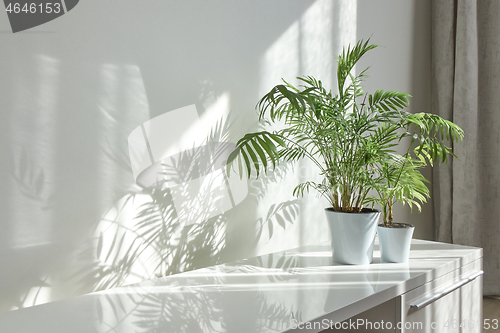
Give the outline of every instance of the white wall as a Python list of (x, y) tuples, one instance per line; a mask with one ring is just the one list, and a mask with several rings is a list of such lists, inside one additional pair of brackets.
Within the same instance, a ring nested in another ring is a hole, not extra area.
[[(250, 193), (245, 201), (222, 216), (208, 221), (202, 228), (195, 227), (163, 231), (159, 222), (150, 224), (158, 233), (148, 244), (146, 229), (136, 227), (141, 218), (135, 218), (141, 203), (151, 203), (151, 198), (134, 185), (128, 154), (127, 137), (132, 130), (151, 118), (193, 103), (201, 116), (213, 108), (226, 108), (232, 118), (227, 131), (232, 142), (248, 131), (258, 129), (254, 107), (258, 99), (282, 77), (293, 82), (297, 75), (314, 75), (330, 86), (334, 79), (335, 54), (345, 45), (372, 36), (372, 42), (386, 46), (373, 51), (364, 62), (372, 66), (367, 91), (377, 88), (399, 90), (413, 95), (413, 110), (428, 109), (430, 57), (429, 1), (384, 1), (282, 0), (214, 1), (198, 0), (180, 1), (85, 0), (63, 17), (26, 32), (11, 34), (6, 15), (0, 10), (0, 293), (0, 310), (6, 310), (54, 300), (113, 286), (259, 254), (329, 240), (323, 210), (327, 203), (313, 195), (297, 202), (290, 194), (298, 180), (316, 176), (306, 162), (286, 171), (270, 175), (268, 180), (249, 181)], [(427, 206), (424, 213), (409, 219), (417, 225), (417, 237), (432, 238), (432, 208)], [(162, 197), (157, 202), (168, 205), (170, 198)], [(278, 209), (277, 213), (267, 220), (268, 213)], [(131, 255), (135, 250), (142, 251), (142, 255)]]

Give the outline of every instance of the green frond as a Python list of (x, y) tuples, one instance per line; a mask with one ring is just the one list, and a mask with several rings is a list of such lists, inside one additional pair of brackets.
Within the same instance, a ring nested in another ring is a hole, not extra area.
[[(278, 122), (285, 128), (274, 132), (265, 131), (248, 134), (238, 141), (236, 150), (229, 156), (228, 165), (236, 164), (240, 177), (246, 171), (248, 178), (253, 174), (258, 177), (269, 169), (273, 169), (281, 162), (294, 162), (304, 158), (314, 163), (323, 179), (322, 183), (306, 182), (298, 185), (293, 191), (294, 195), (300, 196), (312, 189), (327, 199), (336, 210), (347, 212), (358, 212), (364, 205), (379, 203), (384, 213), (384, 219), (392, 215), (392, 208), (396, 202), (420, 209), (429, 197), (427, 181), (420, 172), (426, 165), (447, 162), (450, 157), (454, 157), (451, 143), (463, 140), (463, 130), (452, 122), (436, 115), (425, 113), (411, 114), (404, 110), (409, 106), (409, 94), (392, 91), (377, 90), (372, 95), (363, 91), (362, 82), (367, 76), (367, 68), (355, 75), (354, 67), (365, 53), (377, 47), (366, 40), (346, 48), (338, 58), (337, 71), (338, 93), (333, 93), (324, 86), (322, 81), (310, 76), (298, 77), (299, 85), (295, 86), (283, 79), (283, 83), (275, 86), (259, 100), (256, 106), (260, 120), (271, 125)], [(397, 147), (406, 142), (410, 141), (406, 153), (399, 155)]]
[(256, 177), (258, 177), (262, 169), (267, 173), (268, 162), (272, 163), (274, 169), (279, 162), (279, 152), (277, 146), (285, 147), (285, 143), (279, 135), (275, 133), (271, 133), (266, 131), (246, 134), (243, 138), (239, 140), (234, 151), (229, 156), (227, 160), (227, 170), (228, 176), (234, 163), (238, 163), (238, 171), (241, 178), (242, 176), (242, 164), (246, 167), (247, 175), (249, 179), (254, 169), (256, 172)]

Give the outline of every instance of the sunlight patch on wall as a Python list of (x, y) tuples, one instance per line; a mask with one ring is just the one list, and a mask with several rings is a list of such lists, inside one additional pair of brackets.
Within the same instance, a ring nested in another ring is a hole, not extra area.
[[(119, 110), (120, 90), (120, 85), (124, 75), (119, 65), (103, 64), (100, 69), (99, 106), (99, 130), (97, 134), (99, 136), (98, 143), (104, 143), (110, 147), (117, 147), (116, 134), (117, 126), (122, 126), (117, 121), (116, 117), (117, 113), (124, 110)], [(113, 184), (115, 183), (116, 171), (110, 163), (109, 157), (102, 149), (99, 155), (99, 182), (97, 183), (98, 189), (97, 193), (100, 196), (99, 203), (103, 204), (103, 198), (107, 198), (113, 194), (109, 193), (114, 190)]]
[[(139, 67), (135, 65), (125, 65), (103, 64), (100, 69), (100, 93), (98, 106), (99, 110), (99, 141), (100, 145), (99, 174), (99, 190), (101, 210), (106, 210), (116, 198), (114, 192), (119, 184), (130, 183), (130, 178), (124, 179), (123, 175), (129, 175), (125, 170), (129, 170), (126, 142), (124, 140), (128, 135), (129, 128), (142, 121), (150, 118), (150, 109), (143, 78)], [(110, 159), (111, 155), (115, 159)]]
[(138, 194), (131, 196), (125, 196), (112, 207), (101, 220), (96, 230), (93, 247), (96, 255), (94, 268), (86, 270), (81, 276), (82, 281), (94, 281), (93, 290), (103, 290), (118, 286), (126, 285), (149, 279), (178, 273), (196, 268), (201, 255), (204, 259), (216, 258), (225, 246), (226, 221), (218, 217), (207, 223), (185, 227), (179, 224), (168, 197), (163, 197), (159, 200), (154, 194)]
[(227, 116), (229, 112), (229, 95), (224, 93), (199, 117), (195, 104), (165, 113), (146, 122), (132, 131), (129, 137), (129, 148), (133, 173), (138, 185), (144, 188), (168, 188), (174, 204), (177, 217), (182, 225), (188, 225), (202, 222), (214, 216), (229, 210), (246, 196), (246, 188), (242, 189), (240, 182), (234, 177), (226, 177), (224, 165), (230, 152), (234, 149), (234, 144), (227, 143)]
[[(227, 144), (230, 102), (229, 93), (224, 93), (205, 105), (205, 111), (200, 115), (194, 105), (175, 110), (153, 118), (132, 131), (129, 137), (129, 151), (133, 174), (142, 190), (130, 192), (109, 208), (100, 221), (90, 248), (95, 249), (93, 267), (82, 272), (81, 279), (93, 283), (93, 290), (101, 290), (192, 269), (205, 260), (215, 260), (225, 246), (226, 220), (223, 214), (245, 198), (248, 191), (245, 181), (236, 176), (226, 178), (224, 167), (226, 157), (223, 145)], [(109, 67), (105, 76), (109, 86), (114, 87), (117, 68)], [(101, 109), (111, 110), (110, 99), (101, 101)], [(148, 104), (144, 103), (136, 107), (146, 109)]]
[[(354, 46), (357, 41), (357, 1), (339, 1), (335, 2), (335, 6), (334, 10), (337, 18), (336, 23), (337, 23), (334, 28), (336, 38), (333, 40), (337, 43), (334, 44), (334, 54), (339, 55), (342, 53), (343, 48), (349, 46)], [(337, 91), (336, 89), (332, 89), (333, 91)]]
[[(299, 19), (288, 27), (265, 52), (261, 60), (261, 71), (259, 97), (265, 94), (283, 78), (293, 84), (297, 84), (296, 76), (313, 76), (321, 81), (326, 89), (336, 91), (336, 75), (337, 55), (341, 53), (344, 46), (356, 44), (357, 8), (357, 1), (343, 1), (317, 0), (307, 9)], [(300, 214), (297, 218), (286, 212), (276, 220), (273, 229), (269, 225), (257, 247), (257, 251), (262, 253), (271, 252), (287, 247), (303, 245), (312, 241), (325, 241), (329, 239), (325, 223), (313, 225), (311, 221), (320, 222), (325, 220), (323, 209), (327, 204), (325, 200), (317, 198), (316, 193), (312, 193), (297, 201), (293, 201), (292, 192), (295, 186), (307, 180), (322, 181), (315, 166), (310, 161), (301, 161), (292, 167), (288, 166), (277, 180), (271, 180), (265, 185), (266, 195), (259, 203), (258, 214), (269, 224), (273, 220), (268, 216), (279, 214), (276, 207), (293, 207), (293, 211), (300, 208)], [(292, 216), (287, 221), (286, 216)], [(257, 234), (261, 232), (258, 226)], [(278, 124), (275, 129), (283, 125)]]
[(323, 83), (326, 87), (330, 87), (333, 82), (333, 66), (335, 61), (332, 55), (334, 54), (332, 33), (334, 23), (332, 19), (334, 2), (330, 0), (318, 0), (305, 12), (300, 21), (301, 37), (301, 71), (303, 75), (308, 75), (320, 78)]
[(261, 97), (270, 90), (274, 85), (279, 84), (282, 78), (292, 83), (296, 82), (295, 77), (299, 74), (300, 66), (300, 50), (299, 46), (300, 36), (300, 31), (299, 22), (295, 22), (271, 45), (265, 53), (261, 61), (260, 69), (260, 84), (258, 92)]
[[(48, 285), (46, 286), (39, 286), (31, 287), (28, 291), (24, 296), (22, 300), (22, 305), (18, 308), (24, 308), (32, 306), (46, 303), (51, 301), (52, 288)], [(18, 309), (16, 307), (11, 310)]]
[[(147, 204), (152, 199), (145, 195), (137, 195), (132, 198), (127, 196), (118, 201), (102, 218), (95, 232), (95, 241), (96, 257), (99, 267), (107, 268), (97, 273), (98, 282), (94, 287), (96, 291), (116, 286), (139, 282), (154, 276), (156, 266), (161, 260), (161, 255), (165, 249), (158, 248), (159, 243), (153, 241), (148, 242), (142, 237), (135, 218), (143, 205)], [(162, 228), (161, 222), (158, 220), (158, 229)], [(153, 211), (150, 216), (155, 216)]]
[(348, 45), (355, 45), (357, 37), (357, 1), (338, 1), (338, 18), (337, 25), (335, 28), (336, 33), (339, 37), (338, 44), (335, 49), (337, 54), (341, 52), (342, 48)]
[[(135, 149), (135, 145), (144, 140), (143, 130), (146, 134), (149, 147), (146, 151), (150, 150), (153, 160), (158, 161), (164, 159), (206, 144), (212, 130), (220, 122), (224, 122), (227, 118), (229, 111), (229, 94), (223, 93), (212, 106), (207, 108), (200, 117), (195, 105), (188, 106), (167, 112), (144, 123), (141, 128), (135, 129), (131, 136), (133, 143), (129, 140), (129, 146), (131, 157), (133, 171), (136, 179), (142, 171), (144, 167), (151, 163), (151, 159), (142, 151), (146, 146), (141, 143), (139, 149)], [(136, 155), (139, 150), (139, 155)]]
[[(13, 119), (12, 127), (14, 135), (12, 139), (14, 176), (12, 182), (12, 211), (13, 230), (11, 239), (13, 248), (33, 246), (50, 243), (53, 216), (47, 207), (53, 184), (55, 165), (55, 134), (57, 123), (57, 117), (56, 113), (60, 81), (60, 64), (58, 60), (44, 55), (38, 55), (34, 62), (37, 74), (36, 85), (29, 88), (22, 88), (17, 91), (16, 112), (19, 116)], [(29, 95), (36, 96), (30, 100)]]

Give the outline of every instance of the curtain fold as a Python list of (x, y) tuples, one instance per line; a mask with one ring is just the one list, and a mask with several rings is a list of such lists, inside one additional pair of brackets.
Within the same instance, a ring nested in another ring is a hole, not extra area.
[(500, 88), (500, 5), (500, 0), (432, 0), (432, 102), (433, 112), (453, 121), (463, 128), (465, 134), (464, 141), (454, 144), (454, 151), (458, 158), (445, 165), (435, 166), (433, 173), (433, 192), (437, 240), (459, 244), (482, 247), (484, 252), (484, 293), (488, 295), (500, 295), (500, 191)]

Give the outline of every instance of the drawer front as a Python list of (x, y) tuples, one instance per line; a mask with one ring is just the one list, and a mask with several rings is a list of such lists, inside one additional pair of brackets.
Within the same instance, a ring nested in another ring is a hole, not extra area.
[(402, 332), (406, 333), (415, 332), (432, 332), (455, 333), (463, 332), (472, 333), (481, 333), (482, 317), (482, 261), (478, 260), (465, 266), (461, 269), (447, 274), (401, 296), (401, 306)]

